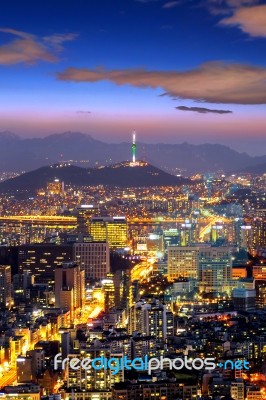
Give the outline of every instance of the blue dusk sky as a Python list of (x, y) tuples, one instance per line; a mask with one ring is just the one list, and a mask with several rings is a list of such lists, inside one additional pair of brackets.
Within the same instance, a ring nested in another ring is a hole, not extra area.
[(100, 140), (111, 142), (130, 141), (132, 129), (137, 130), (137, 139), (149, 143), (161, 142), (170, 143), (221, 143), (251, 154), (266, 154), (266, 2), (257, 0), (90, 0), (2, 0), (0, 18), (0, 80), (1, 84), (0, 107), (0, 131), (8, 130), (25, 137), (38, 137), (70, 130), (87, 133)]

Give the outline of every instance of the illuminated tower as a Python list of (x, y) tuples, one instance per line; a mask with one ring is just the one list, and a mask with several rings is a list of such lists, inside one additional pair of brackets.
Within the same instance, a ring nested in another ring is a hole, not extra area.
[(136, 161), (136, 135), (135, 131), (133, 131), (133, 135), (132, 148), (132, 162), (135, 163)]

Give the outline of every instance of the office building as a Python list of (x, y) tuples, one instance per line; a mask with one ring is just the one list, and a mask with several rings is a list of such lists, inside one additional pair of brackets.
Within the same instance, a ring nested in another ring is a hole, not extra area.
[(29, 270), (31, 274), (35, 276), (36, 282), (43, 282), (47, 280), (53, 280), (55, 268), (59, 265), (65, 262), (69, 262), (73, 259), (72, 256), (72, 245), (69, 244), (59, 245), (47, 243), (40, 244), (24, 245), (18, 247), (18, 265), (19, 273), (22, 274), (24, 270)]
[(226, 232), (226, 228), (224, 224), (220, 222), (218, 222), (211, 226), (211, 236), (210, 238), (212, 243), (217, 243), (221, 241), (225, 241), (227, 238)]
[(81, 206), (77, 208), (77, 232), (79, 233), (88, 234), (90, 231), (90, 223), (93, 216), (95, 216), (99, 215), (99, 205), (96, 205), (88, 204), (86, 205), (79, 205)]
[(182, 224), (181, 223), (180, 236), (180, 245), (183, 246), (189, 246), (197, 240), (197, 224), (188, 220), (184, 220), (186, 221)]
[(168, 266), (167, 275), (169, 281), (173, 281), (181, 277), (193, 278), (198, 279), (198, 264), (199, 248), (190, 246), (191, 247), (183, 246), (171, 246), (171, 244), (168, 248)]
[(266, 248), (266, 222), (264, 219), (260, 218), (259, 218), (255, 220), (253, 224), (253, 247), (255, 250), (262, 249)]
[(134, 248), (138, 255), (139, 254), (149, 254), (149, 256), (156, 256), (160, 257), (163, 255), (164, 247), (163, 236), (159, 234), (155, 233), (150, 233), (150, 234), (139, 236), (137, 237), (136, 242)]
[(12, 303), (11, 286), (11, 266), (7, 265), (0, 265), (0, 305), (3, 307), (10, 307)]
[(84, 269), (85, 273), (85, 280), (95, 279), (97, 280), (106, 278), (107, 275), (110, 271), (110, 257), (109, 244), (105, 242), (90, 242), (86, 243), (78, 242), (73, 245), (73, 250), (74, 260)]
[(64, 263), (61, 265), (56, 267), (55, 272), (55, 307), (65, 310), (70, 310), (72, 317), (75, 310), (82, 308), (85, 300), (85, 274), (81, 267), (73, 262), (68, 263)]
[(199, 249), (198, 270), (199, 290), (205, 292), (218, 292), (226, 290), (229, 285), (232, 278), (232, 247), (203, 247)]
[(90, 233), (94, 241), (98, 242), (98, 241), (102, 242), (105, 241), (109, 243), (110, 249), (121, 249), (127, 247), (128, 242), (127, 229), (127, 222), (125, 217), (96, 217), (92, 218), (90, 226)]
[(108, 274), (106, 279), (103, 279), (101, 283), (102, 283), (102, 287), (104, 298), (104, 309), (107, 314), (115, 305), (115, 294), (114, 277), (112, 274)]
[(240, 228), (240, 240), (239, 247), (245, 249), (249, 251), (251, 251), (252, 247), (253, 235), (252, 226), (250, 225), (242, 225)]
[(165, 230), (163, 231), (164, 245), (164, 246), (167, 252), (167, 248), (172, 245), (172, 246), (176, 246), (180, 244), (180, 234), (179, 230), (175, 228), (170, 228), (172, 229)]
[(256, 296), (256, 290), (254, 289), (239, 288), (235, 288), (232, 292), (232, 295), (234, 307), (235, 310), (250, 311), (255, 310)]

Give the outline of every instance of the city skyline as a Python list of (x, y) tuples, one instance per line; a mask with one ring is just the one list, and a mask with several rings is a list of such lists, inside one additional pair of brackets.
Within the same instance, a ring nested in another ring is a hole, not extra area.
[(108, 2), (103, 0), (86, 3), (80, 0), (65, 2), (63, 7), (57, 2), (49, 1), (41, 5), (13, 0), (2, 5), (2, 21), (0, 25), (0, 66), (2, 74), (1, 123), (0, 131), (9, 130), (23, 137), (42, 137), (69, 130), (87, 133), (99, 140), (116, 143), (130, 140), (131, 131), (136, 128), (138, 140), (149, 143), (218, 143), (225, 144), (239, 151), (244, 151), (252, 155), (264, 155), (265, 133), (265, 91), (266, 61), (264, 56), (266, 39), (266, 5), (264, 1), (251, 0), (197, 1), (136, 0)]

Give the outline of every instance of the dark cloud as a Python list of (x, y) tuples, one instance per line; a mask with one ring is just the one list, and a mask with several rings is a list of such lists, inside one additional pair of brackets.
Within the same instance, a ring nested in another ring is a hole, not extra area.
[(82, 110), (78, 110), (77, 113), (80, 114), (91, 114), (91, 111)]
[(208, 113), (223, 114), (229, 114), (233, 112), (229, 110), (221, 110), (211, 109), (200, 107), (191, 107), (183, 106), (179, 106), (174, 108), (178, 109), (176, 110), (184, 111), (188, 111), (200, 113), (204, 114)]

